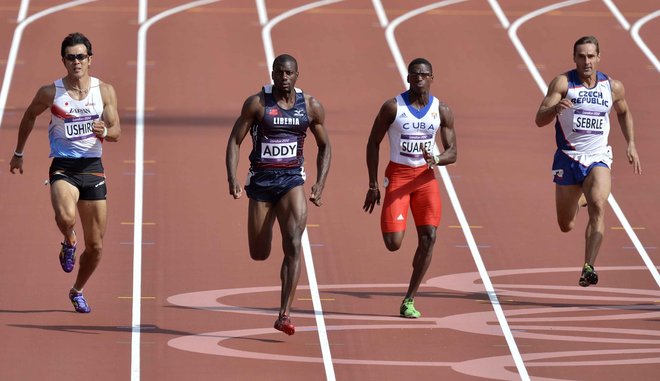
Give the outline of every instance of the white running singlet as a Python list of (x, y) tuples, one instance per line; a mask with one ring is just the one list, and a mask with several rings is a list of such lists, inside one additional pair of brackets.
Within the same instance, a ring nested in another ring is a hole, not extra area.
[(65, 158), (100, 158), (102, 154), (102, 139), (98, 138), (92, 131), (93, 121), (102, 117), (104, 106), (100, 90), (100, 81), (92, 76), (90, 80), (90, 89), (86, 97), (81, 100), (75, 100), (67, 92), (61, 79), (54, 81), (56, 92), (51, 109), (51, 121), (49, 125), (50, 157)]
[(608, 76), (601, 72), (597, 72), (597, 84), (592, 88), (586, 88), (582, 83), (576, 71), (572, 70), (567, 73), (568, 79), (568, 90), (566, 96), (573, 104), (572, 108), (562, 111), (555, 123), (557, 147), (570, 157), (584, 165), (588, 166), (595, 162), (601, 161), (610, 166), (612, 162), (611, 147), (608, 146), (608, 137), (610, 130), (609, 114), (612, 107), (612, 92)]
[(427, 164), (423, 156), (423, 151), (433, 149), (433, 154), (438, 156), (439, 152), (435, 142), (435, 135), (440, 127), (439, 102), (437, 98), (430, 96), (429, 102), (423, 109), (418, 110), (411, 106), (409, 100), (409, 92), (407, 91), (395, 97), (397, 104), (397, 115), (394, 121), (390, 126), (388, 130), (388, 134), (390, 146), (390, 160), (393, 162), (413, 167), (418, 167)]

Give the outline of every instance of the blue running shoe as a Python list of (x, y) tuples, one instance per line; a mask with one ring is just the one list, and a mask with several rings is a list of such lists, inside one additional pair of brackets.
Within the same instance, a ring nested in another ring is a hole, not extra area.
[(69, 293), (69, 297), (74, 307), (76, 312), (81, 313), (90, 313), (91, 309), (88, 305), (82, 293), (77, 292), (72, 289)]
[(69, 273), (74, 269), (75, 263), (75, 258), (76, 244), (72, 245), (68, 244), (64, 242), (60, 244), (62, 245), (61, 250), (59, 256), (60, 263), (62, 268), (64, 272)]

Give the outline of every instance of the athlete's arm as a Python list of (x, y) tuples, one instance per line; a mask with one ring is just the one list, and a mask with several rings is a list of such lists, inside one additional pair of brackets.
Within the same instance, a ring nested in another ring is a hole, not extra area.
[(537, 112), (535, 120), (537, 126), (542, 127), (550, 123), (564, 110), (572, 107), (572, 103), (567, 99), (563, 99), (568, 90), (568, 77), (564, 74), (562, 74), (553, 79), (548, 88), (547, 93), (542, 102)]
[(633, 169), (635, 173), (640, 174), (642, 172), (640, 160), (636, 149), (634, 137), (633, 120), (632, 114), (625, 99), (625, 89), (623, 85), (620, 81), (611, 78), (610, 81), (612, 92), (613, 102), (613, 106), (617, 114), (617, 118), (621, 128), (624, 137), (628, 145), (626, 153), (629, 163), (633, 165)]
[(366, 149), (366, 158), (369, 181), (369, 186), (363, 207), (364, 212), (372, 213), (376, 204), (380, 204), (380, 194), (377, 177), (379, 157), (379, 148), (382, 141), (390, 126), (395, 120), (397, 109), (396, 98), (391, 98), (382, 105), (380, 110), (375, 119), (371, 130)]
[(237, 179), (236, 174), (239, 158), (240, 146), (249, 131), (251, 126), (256, 120), (260, 120), (259, 115), (259, 110), (263, 108), (262, 102), (260, 100), (260, 94), (256, 94), (247, 98), (244, 103), (240, 114), (234, 125), (227, 143), (226, 156), (226, 165), (229, 187), (229, 193), (236, 199), (241, 197), (242, 192), (242, 188)]
[(314, 136), (318, 147), (317, 160), (317, 178), (316, 182), (312, 187), (311, 194), (309, 198), (316, 206), (322, 206), (321, 197), (329, 170), (331, 159), (331, 147), (325, 124), (325, 112), (323, 106), (313, 96), (307, 96), (307, 107), (309, 111), (310, 119), (310, 130)]
[(115, 142), (119, 141), (121, 133), (120, 123), (117, 106), (117, 97), (114, 88), (110, 84), (104, 83), (100, 83), (100, 90), (104, 106), (103, 111), (102, 120), (98, 120), (94, 121), (93, 132), (99, 137), (104, 137), (104, 139), (110, 142)]
[(439, 106), (439, 111), (441, 118), (441, 123), (440, 136), (444, 151), (438, 156), (434, 158), (435, 165), (447, 165), (456, 162), (457, 156), (457, 147), (454, 126), (454, 118), (453, 113), (449, 106), (441, 102)]
[[(24, 153), (24, 149), (28, 138), (34, 126), (37, 117), (52, 105), (55, 93), (55, 88), (54, 84), (50, 84), (41, 87), (26, 110), (21, 121), (19, 128), (17, 142), (15, 150), (16, 153)], [(23, 157), (12, 155), (10, 162), (10, 171), (13, 175), (15, 169), (18, 169), (21, 174), (23, 173)]]

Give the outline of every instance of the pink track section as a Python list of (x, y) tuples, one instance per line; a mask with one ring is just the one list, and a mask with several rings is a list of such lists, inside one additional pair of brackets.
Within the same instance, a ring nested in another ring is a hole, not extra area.
[[(101, 0), (47, 16), (27, 26), (23, 34), (0, 130), (0, 248), (4, 261), (0, 284), (0, 380), (129, 380), (131, 375), (131, 324), (138, 7), (136, 1)], [(272, 329), (279, 305), (279, 269), (282, 257), (277, 228), (269, 261), (257, 263), (248, 259), (246, 229), (247, 199), (233, 200), (228, 193), (223, 156), (229, 132), (245, 98), (270, 80), (254, 1), (225, 0), (168, 17), (150, 27), (147, 38), (140, 380), (325, 380), (325, 372), (306, 273), (302, 274), (292, 318), (298, 332), (290, 337)], [(532, 380), (652, 380), (660, 371), (660, 290), (614, 213), (608, 209), (606, 235), (596, 266), (601, 278), (597, 287), (578, 288), (586, 213), (581, 212), (577, 231), (563, 235), (556, 226), (550, 167), (554, 148), (554, 128), (534, 126), (534, 115), (543, 96), (488, 2), (472, 0), (431, 11), (402, 23), (394, 33), (405, 62), (422, 55), (435, 65), (433, 93), (454, 108), (459, 155), (448, 171), (527, 370)], [(309, 204), (308, 230), (336, 380), (512, 380), (521, 379), (447, 194), (442, 186), (443, 217), (432, 263), (415, 303), (424, 318), (409, 321), (398, 317), (398, 307), (407, 287), (416, 240), (412, 224), (400, 252), (387, 253), (379, 232), (378, 212), (368, 215), (360, 210), (368, 187), (364, 150), (373, 119), (384, 100), (405, 90), (371, 0), (354, 0), (328, 5), (282, 21), (271, 30), (275, 54), (290, 53), (299, 60), (300, 77), (297, 85), (323, 102), (334, 155), (321, 209)], [(25, 172), (21, 177), (8, 172), (21, 116), (38, 88), (65, 74), (58, 53), (63, 36), (77, 30), (91, 38), (95, 54), (92, 72), (117, 90), (123, 135), (120, 143), (104, 145), (104, 161), (108, 178), (109, 220), (102, 263), (85, 290), (93, 313), (76, 315), (66, 297), (74, 275), (62, 273), (56, 259), (61, 238), (54, 223), (46, 185), (48, 164), (47, 113), (39, 118), (25, 150)], [(572, 68), (571, 44), (581, 35), (592, 34), (601, 39), (601, 70), (622, 81), (635, 119), (636, 140), (645, 174), (636, 177), (625, 159), (625, 142), (614, 119), (610, 139), (615, 155), (612, 192), (653, 262), (658, 264), (660, 176), (659, 73), (602, 1), (588, 1), (534, 18), (519, 27), (518, 36), (547, 84), (555, 75)], [(5, 70), (21, 1), (10, 0), (0, 6), (0, 67)], [(659, 8), (656, 0), (614, 1), (631, 25)], [(501, 0), (500, 5), (511, 22), (553, 1)], [(381, 0), (389, 21), (431, 2), (416, 0)], [(641, 27), (640, 35), (651, 51), (660, 56), (660, 17)], [(307, 2), (299, 0), (266, 1), (269, 20)], [(306, 151), (308, 179), (315, 179), (315, 144), (310, 136)], [(150, 18), (185, 1), (149, 1)], [(64, 1), (31, 1), (28, 16), (57, 5)], [(245, 177), (250, 142), (245, 139), (238, 172)], [(388, 142), (382, 141), (380, 175), (384, 172)]]

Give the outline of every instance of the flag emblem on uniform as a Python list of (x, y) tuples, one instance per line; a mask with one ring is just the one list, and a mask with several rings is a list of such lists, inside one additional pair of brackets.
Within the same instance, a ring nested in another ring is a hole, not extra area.
[(276, 108), (269, 108), (267, 114), (270, 116), (278, 116), (279, 114), (279, 110)]

